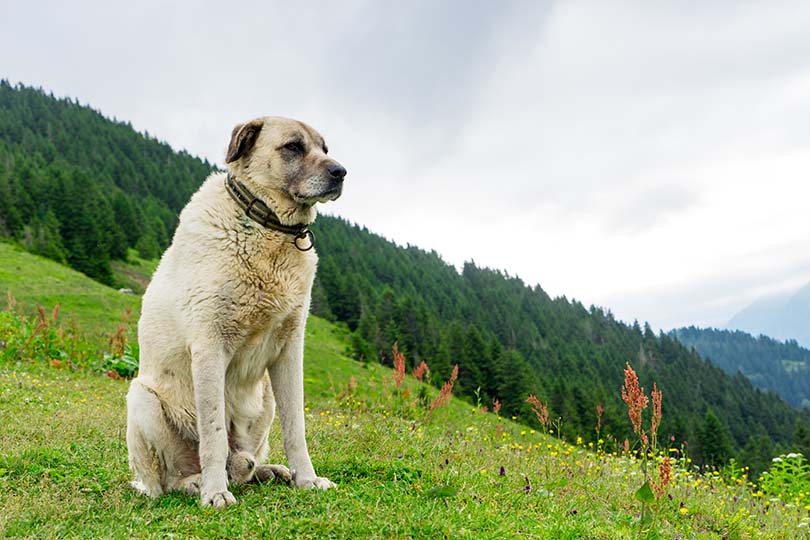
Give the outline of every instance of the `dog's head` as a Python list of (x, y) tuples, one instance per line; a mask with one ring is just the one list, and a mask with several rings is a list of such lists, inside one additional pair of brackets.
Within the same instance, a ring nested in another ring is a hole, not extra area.
[(263, 117), (236, 126), (233, 130), (225, 161), (238, 177), (248, 181), (259, 191), (282, 195), (297, 204), (309, 206), (317, 202), (324, 202), (337, 199), (341, 195), (346, 169), (336, 161), (327, 156), (327, 147), (322, 136), (310, 126), (296, 120), (274, 117)]

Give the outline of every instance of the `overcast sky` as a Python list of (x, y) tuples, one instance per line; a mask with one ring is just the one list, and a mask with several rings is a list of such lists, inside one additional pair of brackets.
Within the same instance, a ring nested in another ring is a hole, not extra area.
[(397, 242), (435, 250), (456, 266), (472, 258), (479, 265), (501, 268), (551, 293), (607, 307), (624, 320), (638, 319), (663, 329), (686, 324), (721, 325), (755, 298), (798, 288), (810, 278), (810, 2), (493, 2), (489, 1), (171, 2), (7, 2), (0, 5), (0, 77), (73, 97), (182, 149), (221, 164), (232, 126), (251, 117), (269, 114), (305, 119), (325, 136), (332, 155), (350, 171), (342, 199), (321, 209), (361, 224)]

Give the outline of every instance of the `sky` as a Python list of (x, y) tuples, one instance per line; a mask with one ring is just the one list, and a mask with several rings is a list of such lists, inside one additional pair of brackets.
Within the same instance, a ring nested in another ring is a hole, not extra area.
[(465, 261), (504, 270), (551, 294), (609, 308), (621, 320), (649, 321), (655, 329), (684, 325), (723, 326), (735, 313), (758, 298), (797, 289), (810, 281), (810, 5), (806, 2), (431, 1), (249, 2), (52, 2), (3, 0), (0, 6), (0, 77), (74, 98), (173, 145), (221, 165), (233, 125), (258, 116), (277, 115), (302, 119), (324, 134), (332, 155), (349, 170), (343, 196), (320, 210), (354, 221), (396, 242), (435, 251), (459, 268)]

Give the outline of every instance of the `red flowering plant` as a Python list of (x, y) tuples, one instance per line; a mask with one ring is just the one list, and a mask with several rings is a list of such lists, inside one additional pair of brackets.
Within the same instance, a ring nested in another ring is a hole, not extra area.
[[(642, 503), (640, 526), (642, 531), (650, 529), (653, 523), (654, 515), (650, 506), (656, 504), (664, 494), (672, 476), (670, 460), (666, 456), (660, 463), (658, 469), (658, 480), (652, 480), (648, 472), (648, 465), (650, 457), (655, 457), (658, 430), (660, 426), (662, 415), (662, 393), (654, 382), (652, 394), (653, 408), (649, 436), (643, 425), (643, 413), (650, 401), (639, 384), (638, 376), (628, 362), (624, 371), (624, 384), (621, 390), (621, 396), (627, 407), (630, 420), (641, 447), (641, 467), (644, 478), (644, 483), (637, 491), (634, 497)], [(625, 446), (627, 452), (629, 445), (626, 440)]]

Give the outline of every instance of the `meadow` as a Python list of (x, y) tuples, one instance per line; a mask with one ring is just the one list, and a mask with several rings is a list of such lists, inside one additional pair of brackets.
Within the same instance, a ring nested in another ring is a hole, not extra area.
[[(114, 363), (131, 348), (138, 305), (137, 296), (123, 295), (69, 270), (55, 276), (49, 262), (1, 245), (0, 286), (11, 291), (0, 317), (0, 537), (19, 538), (539, 538), (586, 539), (663, 538), (793, 539), (810, 538), (805, 469), (801, 456), (784, 456), (772, 476), (753, 483), (740, 466), (720, 471), (696, 471), (683, 448), (661, 447), (643, 457), (639, 445), (612, 440), (607, 434), (596, 444), (558, 438), (560, 420), (546, 419), (544, 428), (531, 428), (495, 414), (496, 403), (467, 403), (417, 379), (403, 363), (395, 369), (374, 363), (360, 363), (347, 357), (350, 336), (345, 329), (313, 316), (308, 321), (305, 357), (306, 417), (310, 450), (317, 471), (339, 484), (332, 492), (303, 491), (272, 484), (235, 487), (238, 504), (222, 511), (201, 508), (197, 499), (177, 492), (152, 501), (134, 493), (128, 484), (125, 432), (126, 367)], [(284, 462), (277, 424), (271, 434), (271, 462)], [(670, 469), (668, 485), (661, 487), (660, 468), (666, 457)], [(642, 467), (646, 460), (650, 479), (647, 484)], [(430, 375), (421, 370), (415, 374), (424, 381)], [(663, 415), (668, 397), (663, 388)], [(642, 411), (648, 425), (650, 409)]]

